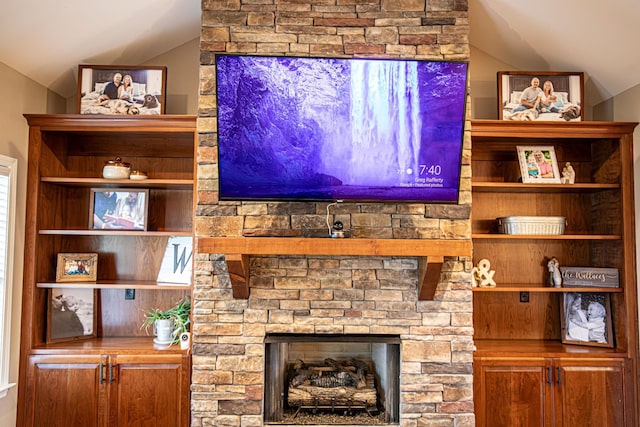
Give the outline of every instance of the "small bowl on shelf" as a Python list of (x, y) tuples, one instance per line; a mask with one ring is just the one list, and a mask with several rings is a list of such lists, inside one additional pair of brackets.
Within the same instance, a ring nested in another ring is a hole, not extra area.
[(146, 172), (134, 170), (135, 171), (131, 171), (129, 178), (129, 179), (134, 180), (145, 180), (149, 177), (148, 176)]
[(128, 179), (130, 174), (131, 164), (127, 162), (123, 162), (120, 157), (117, 157), (113, 160), (109, 160), (105, 162), (103, 169), (103, 178), (108, 179)]

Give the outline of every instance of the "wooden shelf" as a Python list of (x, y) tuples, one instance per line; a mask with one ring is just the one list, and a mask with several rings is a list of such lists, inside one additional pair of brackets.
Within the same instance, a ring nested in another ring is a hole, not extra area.
[(154, 179), (150, 178), (145, 180), (117, 179), (92, 178), (46, 177), (42, 177), (40, 182), (70, 186), (85, 187), (108, 187), (119, 188), (123, 187), (130, 188), (138, 187), (143, 188), (152, 188), (193, 190), (194, 180), (182, 179)]
[(46, 230), (39, 230), (39, 235), (50, 235), (83, 236), (142, 236), (151, 237), (174, 236), (192, 236), (192, 231), (180, 231), (176, 230), (160, 231), (126, 230), (103, 230), (81, 229), (50, 229)]
[(487, 140), (493, 141), (506, 140), (546, 139), (555, 140), (578, 140), (604, 138), (606, 139), (627, 137), (631, 134), (638, 123), (624, 122), (585, 121), (575, 122), (537, 121), (533, 122), (496, 120), (473, 120), (471, 126), (474, 141)]
[(39, 288), (66, 288), (71, 287), (75, 288), (98, 289), (140, 289), (163, 290), (190, 290), (190, 285), (175, 283), (168, 283), (152, 281), (118, 280), (99, 280), (95, 282), (37, 282), (36, 285)]
[(433, 299), (445, 256), (471, 256), (471, 241), (467, 240), (390, 239), (313, 238), (241, 237), (202, 237), (197, 239), (197, 252), (202, 253), (210, 253), (225, 254), (230, 277), (233, 287), (234, 298), (249, 298), (249, 257), (263, 255), (330, 255), (353, 256), (419, 256), (419, 298), (424, 301)]
[(580, 183), (572, 184), (528, 184), (509, 182), (472, 182), (472, 192), (479, 192), (515, 193), (557, 193), (594, 192), (621, 188), (619, 184)]
[(532, 292), (551, 293), (594, 292), (603, 293), (601, 292), (618, 293), (622, 293), (624, 289), (620, 288), (588, 287), (563, 287), (559, 288), (538, 286), (523, 284), (514, 284), (502, 285), (498, 284), (497, 286), (489, 287), (475, 287), (471, 290), (475, 292)]
[(134, 134), (142, 132), (155, 133), (182, 133), (194, 135), (196, 117), (189, 115), (141, 115), (135, 116), (64, 114), (24, 114), (30, 127), (41, 127), (47, 131), (80, 132), (90, 132), (94, 134), (102, 132), (115, 133), (125, 133)]
[(90, 355), (98, 353), (121, 354), (131, 355), (140, 354), (147, 355), (173, 353), (180, 354), (189, 352), (186, 350), (181, 350), (179, 345), (170, 345), (172, 346), (154, 344), (152, 336), (141, 336), (139, 337), (123, 337), (95, 338), (43, 344), (34, 347), (31, 351), (32, 355), (45, 354), (75, 355), (82, 354), (86, 354)]
[(514, 234), (500, 234), (478, 233), (474, 233), (471, 239), (494, 239), (517, 240), (537, 239), (540, 240), (620, 240), (623, 238), (619, 235), (610, 235), (588, 234), (573, 234), (551, 235), (536, 235)]
[(482, 339), (475, 341), (476, 348), (475, 357), (510, 357), (543, 357), (574, 356), (578, 357), (582, 355), (590, 358), (597, 357), (608, 358), (617, 356), (622, 357), (626, 357), (626, 352), (619, 350), (607, 348), (564, 344), (560, 341), (556, 340), (542, 340)]

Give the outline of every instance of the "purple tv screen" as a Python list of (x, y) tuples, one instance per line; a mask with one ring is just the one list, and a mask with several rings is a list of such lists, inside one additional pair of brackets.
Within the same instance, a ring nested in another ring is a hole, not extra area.
[(219, 195), (221, 200), (286, 200), (407, 201), (431, 203), (457, 203), (459, 187), (467, 85), (467, 63), (435, 61), (220, 55), (216, 56), (218, 115)]

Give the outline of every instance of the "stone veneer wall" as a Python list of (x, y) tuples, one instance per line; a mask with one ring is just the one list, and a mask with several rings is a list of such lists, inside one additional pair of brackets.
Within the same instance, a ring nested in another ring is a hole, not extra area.
[[(251, 294), (249, 300), (234, 300), (222, 254), (201, 254), (196, 257), (193, 318), (192, 426), (263, 426), (264, 361), (264, 338), (267, 333), (352, 334), (395, 334), (401, 337), (401, 427), (474, 426), (472, 384), (473, 329), (472, 325), (471, 258), (447, 258), (434, 301), (417, 300), (417, 258), (376, 257), (276, 256), (251, 258)], [(389, 57), (468, 60), (468, 0), (203, 0), (198, 131), (196, 236), (242, 236), (244, 232), (287, 229), (305, 232), (325, 229), (326, 203), (251, 203), (219, 202), (217, 196), (216, 95), (213, 55), (218, 52), (323, 56)], [(342, 204), (332, 210), (356, 238), (397, 238), (470, 239), (470, 135), (467, 121), (464, 143), (461, 193), (459, 205), (389, 204)]]

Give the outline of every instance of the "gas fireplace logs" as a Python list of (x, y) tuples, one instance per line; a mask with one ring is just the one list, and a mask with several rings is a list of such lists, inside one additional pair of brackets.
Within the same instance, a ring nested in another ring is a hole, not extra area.
[(293, 408), (322, 409), (364, 409), (368, 412), (376, 409), (377, 401), (377, 393), (374, 381), (374, 375), (368, 372), (370, 367), (364, 362), (353, 359), (349, 359), (340, 363), (333, 359), (324, 359), (324, 365), (320, 366), (307, 365), (303, 361), (299, 360), (293, 365), (291, 379), (288, 389), (288, 405)]

